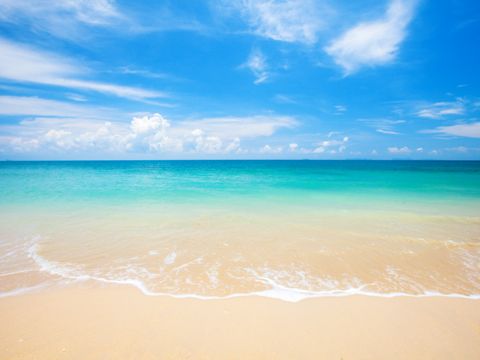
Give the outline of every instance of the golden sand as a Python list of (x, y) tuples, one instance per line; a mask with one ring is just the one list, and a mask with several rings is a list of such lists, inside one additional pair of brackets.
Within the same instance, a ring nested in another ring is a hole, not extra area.
[(257, 297), (249, 297), (220, 300), (201, 300), (145, 296), (135, 289), (124, 286), (89, 287), (82, 285), (38, 293), (0, 299), (0, 359), (345, 359), (480, 359), (480, 300), (448, 298), (380, 298), (361, 296), (310, 299), (295, 303)]

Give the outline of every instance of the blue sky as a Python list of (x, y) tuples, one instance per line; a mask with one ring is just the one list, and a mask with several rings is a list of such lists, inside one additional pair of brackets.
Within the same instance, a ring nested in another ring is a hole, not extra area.
[(125, 1), (103, 0), (70, 0), (52, 2), (47, 0), (0, 0), (0, 159), (201, 159), (206, 158), (367, 159), (480, 159), (480, 3), (476, 1), (431, 0), (343, 1), (309, 0)]

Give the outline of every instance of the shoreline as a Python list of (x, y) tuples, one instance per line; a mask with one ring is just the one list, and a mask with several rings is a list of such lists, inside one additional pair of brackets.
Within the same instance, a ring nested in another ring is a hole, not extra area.
[(182, 299), (160, 296), (156, 297), (146, 296), (135, 289), (122, 286), (89, 287), (81, 285), (73, 286), (0, 299), (0, 315), (3, 321), (0, 327), (0, 357), (11, 359), (48, 358), (82, 359), (125, 358), (155, 359), (210, 358), (216, 359), (233, 358), (277, 358), (382, 359), (411, 359), (424, 358), (447, 359), (480, 359), (480, 303), (473, 299), (431, 297), (427, 298), (379, 298), (359, 295), (306, 299), (295, 303), (255, 296), (214, 300)]

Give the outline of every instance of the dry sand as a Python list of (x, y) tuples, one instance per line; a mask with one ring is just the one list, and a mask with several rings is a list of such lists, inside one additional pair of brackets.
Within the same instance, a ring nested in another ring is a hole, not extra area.
[(132, 288), (122, 286), (90, 287), (85, 285), (0, 299), (0, 359), (320, 359), (480, 359), (480, 300), (445, 298), (379, 298), (360, 296), (309, 299), (296, 303), (257, 297), (251, 297), (217, 300), (178, 299), (167, 297), (149, 297)]

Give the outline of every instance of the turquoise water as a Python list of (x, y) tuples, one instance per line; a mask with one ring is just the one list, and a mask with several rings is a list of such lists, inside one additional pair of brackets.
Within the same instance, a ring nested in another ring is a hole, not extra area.
[(0, 162), (0, 297), (85, 282), (132, 285), (147, 295), (166, 295), (211, 298), (253, 294), (295, 301), (308, 297), (359, 294), (379, 296), (456, 296), (480, 298), (480, 162), (408, 161), (88, 161), (60, 162)]
[(4, 205), (16, 203), (89, 201), (101, 203), (114, 201), (159, 203), (208, 201), (212, 202), (266, 200), (310, 201), (323, 197), (350, 198), (353, 202), (357, 199), (426, 199), (442, 201), (464, 201), (480, 199), (480, 162), (406, 161), (87, 161), (71, 162), (0, 162), (0, 203)]

